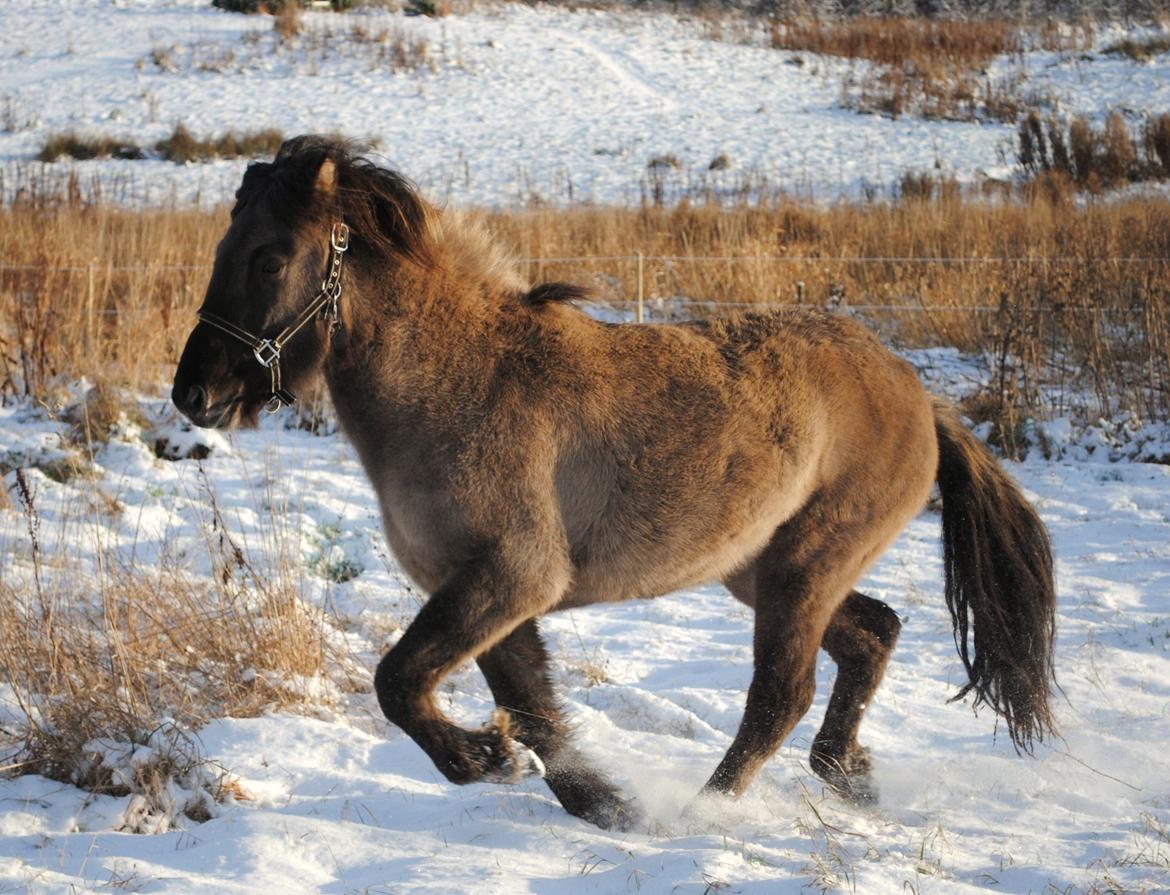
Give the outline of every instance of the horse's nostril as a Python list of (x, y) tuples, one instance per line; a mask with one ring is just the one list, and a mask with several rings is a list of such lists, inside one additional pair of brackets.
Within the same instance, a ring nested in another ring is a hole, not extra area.
[(201, 386), (195, 385), (189, 389), (186, 399), (186, 410), (189, 415), (199, 415), (206, 409), (207, 403), (207, 393)]

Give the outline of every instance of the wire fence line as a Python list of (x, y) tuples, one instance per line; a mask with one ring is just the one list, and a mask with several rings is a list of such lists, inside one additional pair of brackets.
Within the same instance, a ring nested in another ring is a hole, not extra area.
[[(720, 309), (741, 309), (765, 311), (796, 307), (820, 308), (845, 314), (861, 312), (884, 312), (938, 314), (1049, 314), (1055, 316), (1066, 313), (1108, 316), (1129, 316), (1146, 313), (1143, 307), (1064, 306), (981, 306), (853, 303), (829, 301), (825, 302), (767, 301), (752, 302), (669, 298), (649, 298), (641, 303), (644, 315), (669, 318), (671, 310), (693, 308), (716, 314)], [(157, 308), (149, 307), (129, 308), (94, 308), (92, 314), (113, 317), (145, 317), (158, 314)], [(598, 299), (582, 302), (585, 306), (602, 309), (628, 310), (637, 313), (639, 302), (634, 299)]]
[[(793, 306), (820, 307), (846, 314), (865, 313), (956, 314), (1005, 314), (1096, 315), (1101, 318), (1140, 313), (1143, 308), (1057, 303), (1046, 306), (1008, 304), (1005, 298), (999, 305), (929, 305), (921, 302), (901, 303), (850, 302), (843, 293), (831, 292), (822, 300), (806, 300), (803, 280), (793, 284), (795, 291), (790, 301), (776, 296), (756, 301), (685, 298), (645, 294), (646, 263), (666, 265), (707, 264), (816, 264), (853, 265), (899, 264), (944, 265), (1054, 265), (1096, 264), (1170, 266), (1170, 257), (1131, 256), (1113, 257), (1043, 256), (881, 256), (739, 255), (650, 255), (639, 252), (633, 254), (532, 257), (515, 258), (517, 264), (533, 267), (562, 264), (625, 263), (636, 265), (635, 299), (601, 298), (588, 302), (593, 307), (632, 311), (636, 323), (651, 317), (671, 319), (673, 312), (696, 308), (709, 314), (728, 309), (766, 310)], [(88, 264), (50, 265), (0, 263), (0, 272), (86, 274), (87, 279), (89, 313), (101, 317), (135, 317), (158, 313), (156, 308), (94, 307), (99, 278), (128, 273), (211, 272), (213, 264), (170, 264), (154, 263), (122, 264), (102, 263), (96, 259)]]
[[(515, 259), (516, 263), (533, 266), (548, 264), (604, 262), (649, 262), (679, 264), (698, 263), (887, 264), (939, 264), (950, 265), (973, 264), (1041, 264), (1064, 265), (1087, 264), (1135, 264), (1170, 265), (1170, 257), (1136, 256), (1109, 257), (1045, 256), (835, 256), (781, 255), (655, 255), (634, 253), (623, 255), (602, 255), (527, 257)], [(91, 263), (62, 266), (0, 263), (0, 271), (105, 272), (138, 272), (211, 271), (213, 264), (105, 264), (96, 260)]]

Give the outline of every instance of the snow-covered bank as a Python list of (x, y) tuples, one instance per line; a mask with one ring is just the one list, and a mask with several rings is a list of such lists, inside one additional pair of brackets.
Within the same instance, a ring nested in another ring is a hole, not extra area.
[[(962, 676), (943, 602), (938, 515), (924, 511), (867, 577), (862, 588), (895, 606), (906, 624), (893, 661), (861, 733), (874, 754), (882, 800), (875, 810), (858, 810), (825, 793), (804, 762), (834, 671), (823, 657), (816, 705), (740, 803), (709, 803), (684, 820), (682, 811), (721, 756), (738, 723), (751, 666), (751, 614), (716, 587), (556, 615), (543, 623), (580, 744), (635, 797), (646, 818), (629, 834), (605, 833), (567, 816), (538, 780), (511, 787), (448, 785), (412, 741), (384, 723), (369, 692), (353, 692), (306, 717), (284, 713), (215, 721), (198, 733), (202, 752), (237, 778), (243, 798), (219, 807), (211, 820), (150, 837), (121, 833), (132, 798), (95, 797), (39, 776), (0, 782), (0, 886), (27, 892), (132, 890), (158, 892), (803, 892), (1008, 892), (1165, 891), (1170, 884), (1170, 786), (1164, 750), (1170, 732), (1170, 465), (1109, 461), (1104, 453), (1069, 444), (1061, 459), (1010, 464), (1051, 529), (1059, 564), (1058, 719), (1063, 737), (1029, 758), (1017, 756), (990, 716), (945, 703)], [(302, 595), (330, 613), (367, 669), (415, 611), (419, 598), (385, 550), (373, 497), (349, 448), (339, 436), (316, 436), (269, 421), (261, 430), (211, 439), (204, 467), (225, 524), (247, 550), (261, 550), (278, 527), (302, 558)], [(184, 556), (198, 575), (208, 496), (196, 460), (158, 460), (154, 437), (176, 432), (164, 402), (153, 402), (145, 431), (132, 427), (96, 453), (97, 483), (56, 481), (31, 469), (45, 550), (89, 563), (98, 545), (145, 565)], [(0, 410), (0, 456), (28, 464), (54, 449), (62, 427), (37, 408)], [(468, 725), (485, 721), (492, 705), (476, 669), (456, 673), (441, 695), (453, 715)], [(27, 576), (28, 536), (18, 507), (0, 512), (0, 564), (9, 583)], [(945, 351), (929, 359), (936, 389), (960, 391), (978, 366)], [(96, 486), (124, 507), (117, 516), (86, 509), (85, 490)]]
[[(358, 21), (367, 36), (381, 32), (426, 44), (425, 62), (412, 59), (400, 69), (379, 43), (328, 39), (314, 49), (285, 48), (273, 40), (271, 18), (224, 14), (204, 0), (8, 0), (0, 10), (0, 104), (6, 123), (0, 134), (0, 158), (8, 166), (33, 159), (49, 134), (65, 131), (132, 137), (144, 147), (163, 137), (180, 121), (199, 136), (272, 127), (291, 135), (310, 130), (375, 140), (381, 154), (438, 200), (487, 206), (523, 204), (533, 199), (625, 203), (639, 201), (648, 185), (652, 158), (675, 160), (658, 174), (679, 184), (701, 178), (718, 191), (751, 181), (822, 199), (886, 189), (904, 170), (941, 170), (970, 182), (979, 172), (998, 179), (1010, 175), (1015, 129), (1011, 123), (938, 121), (856, 114), (841, 108), (843, 77), (865, 80), (866, 68), (839, 59), (771, 50), (762, 27), (711, 38), (706, 23), (662, 14), (485, 4), (472, 13), (433, 20), (384, 14), (310, 15), (308, 29), (343, 34)], [(1027, 91), (1055, 102), (1062, 113), (1100, 117), (1115, 107), (1133, 116), (1170, 109), (1170, 55), (1139, 63), (1118, 55), (1026, 53)], [(109, 184), (105, 195), (129, 202), (220, 202), (234, 192), (244, 161), (177, 166), (166, 161), (105, 161), (77, 163), (82, 178), (98, 174)], [(707, 171), (719, 156), (726, 156), (727, 169)], [(1118, 34), (1103, 30), (1097, 40), (1103, 47)], [(992, 65), (991, 78), (1013, 61)]]

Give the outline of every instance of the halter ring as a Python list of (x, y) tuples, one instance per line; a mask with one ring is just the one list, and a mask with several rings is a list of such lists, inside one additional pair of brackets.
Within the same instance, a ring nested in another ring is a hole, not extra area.
[(254, 346), (253, 353), (256, 359), (260, 365), (266, 368), (271, 368), (275, 363), (279, 362), (281, 350), (272, 340), (264, 339)]

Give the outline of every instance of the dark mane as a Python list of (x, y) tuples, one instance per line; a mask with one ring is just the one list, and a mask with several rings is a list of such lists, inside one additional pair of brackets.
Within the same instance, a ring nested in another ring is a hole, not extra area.
[[(380, 166), (359, 154), (354, 144), (341, 139), (318, 135), (304, 135), (284, 142), (273, 161), (249, 164), (237, 194), (233, 217), (246, 205), (262, 196), (282, 219), (301, 225), (341, 220), (350, 226), (354, 251), (380, 255), (395, 255), (428, 267), (435, 263), (431, 226), (435, 210), (423, 200), (412, 183), (397, 172)], [(319, 196), (315, 189), (317, 174), (327, 157), (336, 165), (336, 188), (331, 196)]]
[(534, 287), (523, 296), (523, 300), (527, 305), (537, 307), (554, 303), (566, 303), (576, 301), (585, 300), (590, 297), (590, 290), (586, 287), (560, 282), (541, 283)]

